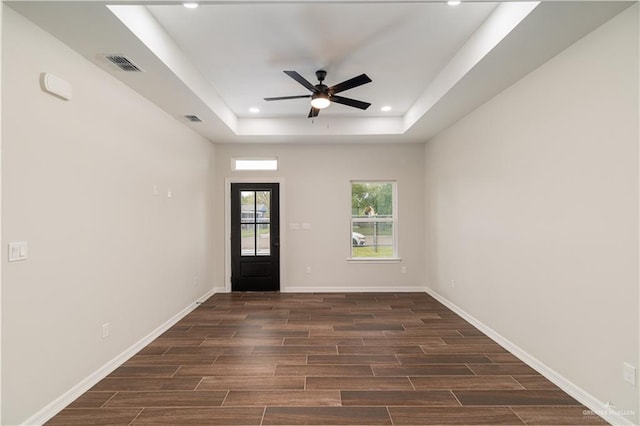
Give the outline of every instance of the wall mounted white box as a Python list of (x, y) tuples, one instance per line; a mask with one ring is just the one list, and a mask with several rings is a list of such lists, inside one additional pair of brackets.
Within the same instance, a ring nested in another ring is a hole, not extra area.
[(23, 260), (26, 260), (28, 256), (27, 246), (27, 242), (10, 242), (8, 250), (8, 261), (11, 262)]
[(41, 82), (43, 90), (54, 95), (59, 97), (65, 100), (71, 100), (72, 96), (72, 88), (71, 84), (61, 78), (49, 73), (42, 73), (41, 78)]

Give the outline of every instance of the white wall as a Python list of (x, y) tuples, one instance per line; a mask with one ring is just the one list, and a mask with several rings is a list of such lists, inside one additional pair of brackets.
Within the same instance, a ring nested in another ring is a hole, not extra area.
[[(278, 177), (284, 180), (280, 195), (284, 197), (285, 208), (281, 213), (284, 219), (281, 259), (285, 262), (281, 286), (282, 291), (358, 291), (375, 290), (384, 291), (420, 289), (424, 287), (425, 272), (424, 265), (424, 145), (354, 144), (349, 145), (261, 144), (232, 145), (216, 145), (216, 194), (224, 194), (225, 178), (236, 179), (251, 177)], [(398, 263), (376, 264), (356, 264), (347, 262), (350, 252), (350, 182), (352, 180), (398, 180), (399, 252), (402, 261)], [(225, 247), (224, 203), (220, 196), (216, 196), (215, 225), (215, 287), (224, 287)], [(280, 166), (278, 172), (231, 172), (232, 157), (248, 158), (263, 157), (278, 157)], [(311, 223), (311, 230), (289, 231), (288, 223)], [(306, 275), (308, 265), (313, 273)], [(403, 265), (407, 272), (401, 273)]]
[(622, 381), (622, 362), (627, 362), (639, 367), (638, 244), (638, 116), (638, 8), (637, 4), (581, 40), (429, 142), (426, 147), (426, 184), (428, 220), (428, 283), (431, 288), (595, 398), (616, 405), (610, 411), (630, 410), (636, 413), (626, 419), (638, 424), (638, 389)]
[[(211, 254), (212, 178), (213, 145), (5, 6), (2, 27), (2, 262), (6, 262), (8, 241), (29, 241), (29, 259), (2, 265), (2, 368), (3, 424), (19, 424), (56, 399), (212, 288)], [(43, 92), (39, 85), (40, 72), (50, 72), (72, 83), (74, 100), (66, 102)], [(110, 322), (111, 337), (101, 340), (102, 323)], [(158, 187), (159, 195), (153, 196), (153, 185)], [(174, 195), (167, 198), (168, 187)]]

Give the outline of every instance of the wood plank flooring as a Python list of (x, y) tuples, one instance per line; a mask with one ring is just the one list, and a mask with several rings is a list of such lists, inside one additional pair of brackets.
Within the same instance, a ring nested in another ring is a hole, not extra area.
[(437, 301), (424, 293), (338, 293), (324, 294), (235, 293), (215, 295), (46, 423), (50, 425), (188, 425), (523, 425), (569, 425), (606, 424), (568, 395)]

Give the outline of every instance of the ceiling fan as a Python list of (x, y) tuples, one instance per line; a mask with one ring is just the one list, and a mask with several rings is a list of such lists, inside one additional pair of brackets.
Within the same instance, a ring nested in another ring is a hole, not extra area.
[(326, 86), (323, 82), (326, 76), (327, 72), (323, 70), (318, 70), (315, 74), (320, 84), (314, 85), (307, 80), (295, 71), (283, 71), (285, 73), (313, 93), (306, 95), (264, 98), (265, 101), (285, 100), (290, 99), (311, 98), (311, 109), (307, 118), (317, 117), (321, 109), (328, 107), (333, 102), (365, 110), (372, 104), (369, 103), (344, 97), (335, 95), (337, 93), (363, 85), (372, 81), (365, 73), (330, 87)]

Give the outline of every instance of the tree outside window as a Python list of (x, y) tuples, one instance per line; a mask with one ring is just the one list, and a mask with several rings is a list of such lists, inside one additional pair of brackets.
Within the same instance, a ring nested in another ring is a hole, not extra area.
[(397, 258), (396, 237), (396, 182), (386, 181), (352, 181), (351, 186), (351, 198), (352, 202), (351, 227), (352, 246), (351, 257), (355, 259), (378, 258)]

